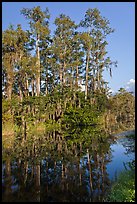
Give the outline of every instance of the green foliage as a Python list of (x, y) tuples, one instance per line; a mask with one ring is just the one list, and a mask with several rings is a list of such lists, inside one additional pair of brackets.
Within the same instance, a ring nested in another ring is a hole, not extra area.
[(108, 197), (107, 196), (107, 201), (110, 202), (135, 202), (135, 168), (134, 164), (129, 163), (130, 170), (126, 170), (120, 173), (117, 180), (112, 186), (111, 191)]
[(3, 124), (9, 121), (11, 121), (12, 117), (11, 113), (10, 109), (11, 111), (11, 101), (9, 100), (2, 99), (2, 120)]
[(99, 118), (99, 114), (97, 110), (98, 109), (94, 109), (96, 108), (91, 106), (86, 105), (82, 108), (73, 108), (71, 107), (66, 109), (66, 111), (64, 113), (63, 123), (64, 123), (68, 125), (74, 125), (79, 126), (84, 125), (82, 126), (89, 125), (95, 125), (99, 123), (98, 116)]
[[(107, 55), (106, 47), (107, 45), (106, 36), (114, 31), (110, 26), (110, 22), (102, 16), (98, 9), (88, 9), (85, 14), (84, 19), (80, 22), (79, 26), (68, 16), (64, 14), (60, 14), (55, 20), (56, 28), (53, 37), (50, 36), (49, 23), (50, 15), (47, 7), (43, 12), (39, 6), (33, 8), (24, 8), (20, 11), (28, 21), (30, 26), (29, 30), (23, 32), (21, 25), (17, 25), (16, 30), (12, 26), (3, 32), (2, 39), (2, 56), (3, 60), (2, 69), (2, 78), (3, 76), (2, 87), (3, 92), (2, 119), (3, 123), (14, 121), (15, 126), (22, 126), (23, 124), (32, 125), (40, 122), (48, 124), (54, 124), (55, 120), (59, 124), (71, 126), (73, 125), (77, 126), (81, 125), (83, 126), (100, 124), (103, 119), (103, 114), (110, 112), (117, 117), (117, 122), (122, 122), (126, 123), (126, 127), (134, 126), (134, 97), (121, 88), (119, 92), (115, 97), (108, 98), (107, 93), (107, 86), (108, 82), (104, 82), (103, 75), (104, 68), (110, 70), (110, 76), (112, 76), (112, 65), (115, 65)], [(85, 86), (85, 91), (80, 90), (80, 84), (83, 82)], [(79, 32), (77, 29), (80, 25), (84, 28), (83, 32)], [(124, 125), (120, 123), (121, 128)]]
[(99, 113), (103, 112), (108, 108), (109, 102), (107, 95), (103, 93), (101, 93), (97, 91), (96, 91), (94, 95), (91, 96), (94, 97), (97, 109), (101, 112)]
[(119, 122), (123, 123), (125, 127), (130, 128), (134, 127), (135, 123), (135, 98), (132, 94), (121, 88), (118, 93), (111, 98), (111, 104), (112, 102), (111, 111), (116, 115), (117, 119), (117, 122)]

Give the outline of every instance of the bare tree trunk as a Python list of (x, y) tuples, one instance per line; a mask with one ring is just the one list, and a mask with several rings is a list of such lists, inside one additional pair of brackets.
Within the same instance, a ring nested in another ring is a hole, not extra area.
[(60, 84), (62, 87), (62, 78), (63, 80), (62, 71), (62, 66), (60, 62), (60, 68), (59, 72)]
[(39, 38), (40, 38), (39, 34), (37, 34), (36, 47), (37, 62), (37, 67), (36, 82), (36, 95), (39, 96), (40, 94), (40, 52), (38, 42), (39, 44)]
[(26, 95), (29, 96), (29, 86), (27, 73), (26, 75)]
[(94, 93), (96, 89), (96, 85), (95, 74), (95, 68), (93, 68), (93, 91)]
[(6, 86), (7, 94), (7, 98), (11, 100), (12, 91), (13, 79), (8, 73), (7, 76), (8, 74), (7, 79), (7, 88)]
[(78, 64), (76, 67), (76, 90), (78, 90), (78, 75), (79, 77), (78, 68)]
[(34, 81), (33, 77), (31, 82), (32, 92), (32, 96), (34, 96)]
[(89, 50), (87, 51), (86, 62), (86, 73), (85, 86), (85, 101), (87, 99), (88, 91), (88, 73), (89, 59)]
[(46, 86), (45, 93), (47, 96), (48, 92), (48, 75), (47, 77), (48, 74), (46, 72), (46, 81), (45, 79)]
[(19, 96), (21, 103), (23, 99), (23, 94), (22, 93), (20, 85), (19, 87)]
[(63, 73), (63, 85), (67, 84), (66, 83), (65, 73), (66, 69), (66, 64), (64, 59)]
[(100, 92), (100, 77), (99, 68), (97, 68), (97, 88)]
[(66, 71), (66, 64), (65, 60), (66, 50), (67, 48), (65, 44), (64, 52), (64, 56), (63, 69), (63, 85), (67, 84), (66, 83), (66, 79), (65, 77)]

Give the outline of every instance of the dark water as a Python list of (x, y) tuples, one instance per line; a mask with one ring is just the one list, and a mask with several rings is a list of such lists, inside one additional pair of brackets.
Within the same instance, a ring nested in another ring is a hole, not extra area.
[(26, 140), (22, 140), (22, 136), (17, 136), (13, 143), (13, 146), (9, 148), (3, 147), (2, 185), (2, 202), (8, 202), (87, 202), (103, 202), (103, 199), (109, 189), (110, 189), (111, 183), (124, 168), (128, 162), (135, 159), (134, 148), (134, 139), (126, 137), (117, 139), (115, 140), (113, 136), (109, 136), (102, 132), (88, 129), (80, 129), (67, 132), (60, 132), (54, 131), (51, 133), (47, 133), (40, 135), (28, 135)]

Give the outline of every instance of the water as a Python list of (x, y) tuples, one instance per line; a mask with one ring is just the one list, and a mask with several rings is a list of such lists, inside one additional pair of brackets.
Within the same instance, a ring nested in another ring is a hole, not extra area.
[(114, 139), (114, 137), (111, 137), (100, 132), (87, 129), (81, 129), (68, 132), (59, 132), (55, 131), (51, 133), (47, 133), (35, 137), (31, 135), (28, 136), (27, 141), (21, 139), (15, 139), (15, 140), (11, 149), (3, 148), (2, 184), (2, 202), (8, 202), (102, 202), (104, 197), (110, 188), (112, 182), (120, 172), (124, 169), (127, 162), (131, 161), (135, 159), (134, 148), (134, 139), (126, 137)]
[[(112, 154), (112, 160), (107, 166), (107, 171), (109, 174), (109, 178), (112, 180), (114, 180), (116, 175), (116, 178), (120, 172), (125, 168), (125, 165), (129, 162), (133, 162), (131, 161), (135, 160), (135, 155), (134, 151), (131, 151), (128, 154), (128, 149), (132, 150), (131, 149), (133, 148), (133, 139), (130, 139), (126, 137), (122, 138), (118, 138), (115, 144), (111, 144), (110, 146)], [(127, 167), (128, 169), (128, 164)]]

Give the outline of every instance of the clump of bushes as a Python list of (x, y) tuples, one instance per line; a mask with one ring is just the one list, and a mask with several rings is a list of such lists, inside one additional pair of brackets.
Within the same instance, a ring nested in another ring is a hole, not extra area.
[(129, 165), (130, 169), (127, 169), (120, 173), (120, 175), (118, 177), (117, 181), (112, 184), (112, 187), (110, 192), (106, 199), (107, 202), (135, 202), (135, 169), (133, 161), (132, 163), (129, 163)]

